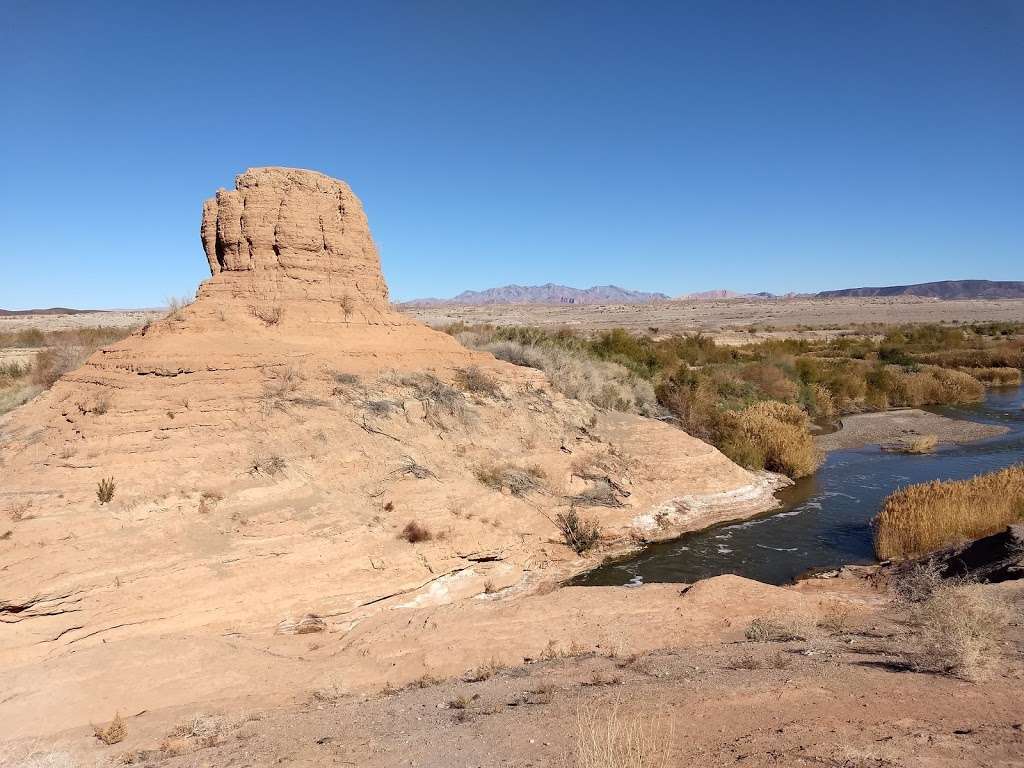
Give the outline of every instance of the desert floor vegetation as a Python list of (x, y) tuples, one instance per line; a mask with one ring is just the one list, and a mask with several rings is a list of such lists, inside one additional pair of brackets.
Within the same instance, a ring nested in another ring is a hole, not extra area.
[(567, 511), (558, 513), (553, 521), (560, 532), (564, 543), (578, 554), (583, 554), (594, 548), (601, 540), (602, 530), (598, 521), (583, 519), (573, 507)]
[(65, 374), (81, 366), (90, 355), (98, 349), (121, 339), (133, 332), (135, 328), (109, 327), (86, 327), (72, 330), (48, 331), (32, 328), (0, 333), (0, 349), (21, 354), (20, 358), (0, 362), (0, 414), (22, 404), (44, 390), (48, 389)]
[(672, 732), (666, 721), (649, 708), (645, 711), (628, 711), (621, 701), (614, 701), (608, 706), (600, 707), (591, 703), (580, 703), (576, 711), (575, 736), (570, 764), (576, 768), (656, 768), (669, 765)]
[(659, 335), (656, 328), (643, 333), (615, 329), (593, 333), (522, 326), (468, 325), (457, 323), (444, 328), (466, 346), (483, 350), (511, 363), (543, 370), (557, 391), (608, 410), (628, 411), (673, 421), (688, 432), (712, 444), (749, 469), (770, 469), (796, 478), (814, 471), (823, 458), (813, 449), (812, 423), (831, 421), (839, 415), (900, 407), (972, 403), (982, 400), (986, 386), (1019, 383), (1024, 359), (1024, 323), (979, 323), (971, 325), (926, 324), (895, 326), (873, 324), (830, 339), (770, 339), (726, 347), (699, 333)]
[(908, 486), (888, 496), (874, 522), (874, 538), (876, 555), (882, 560), (915, 558), (955, 544), (997, 533), (1009, 525), (1024, 520), (1024, 464), (958, 481), (938, 481)]
[(906, 631), (902, 641), (907, 665), (915, 671), (949, 675), (973, 681), (984, 680), (1002, 665), (1002, 646), (1010, 627), (1021, 619), (1020, 610), (1001, 593), (983, 585), (957, 579), (944, 579), (935, 563), (929, 561), (916, 564), (894, 578), (890, 587), (898, 605), (906, 614)]

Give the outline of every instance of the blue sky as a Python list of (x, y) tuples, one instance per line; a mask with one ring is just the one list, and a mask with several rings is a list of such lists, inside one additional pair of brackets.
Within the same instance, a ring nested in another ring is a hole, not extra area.
[(160, 306), (166, 296), (188, 294), (208, 275), (198, 236), (201, 201), (249, 166), (284, 165), (316, 169), (348, 181), (364, 202), (395, 299), (443, 295), (508, 283), (614, 284), (672, 294), (716, 288), (781, 292), (965, 278), (1024, 279), (1024, 6), (1018, 0), (795, 2), (565, 2), (179, 3), (7, 2), (0, 34), (0, 257), (4, 265), (0, 308)]

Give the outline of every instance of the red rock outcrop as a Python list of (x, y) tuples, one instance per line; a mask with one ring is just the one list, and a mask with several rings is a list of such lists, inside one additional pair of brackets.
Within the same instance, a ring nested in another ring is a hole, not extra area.
[[(270, 168), (250, 170), (203, 208), (202, 238), (212, 273), (193, 303), (99, 352), (41, 396), (0, 419), (0, 508), (20, 509), (10, 535), (0, 539), (0, 690), (0, 720), (11, 733), (44, 733), (122, 712), (208, 700), (250, 686), (286, 697), (296, 692), (266, 682), (288, 676), (267, 671), (279, 654), (294, 654), (293, 636), (277, 630), (304, 621), (341, 642), (352, 628), (394, 612), (485, 596), (511, 600), (588, 564), (561, 543), (550, 518), (595, 476), (606, 475), (627, 492), (619, 506), (583, 510), (603, 525), (609, 548), (638, 536), (669, 536), (722, 516), (708, 496), (742, 500), (733, 517), (771, 506), (770, 484), (735, 465), (713, 448), (664, 423), (627, 414), (607, 413), (553, 392), (541, 372), (504, 363), (391, 311), (376, 249), (359, 202), (345, 184), (309, 171)], [(506, 468), (530, 470), (537, 490), (495, 490), (493, 478)], [(151, 659), (178, 656), (172, 678), (153, 679)], [(415, 544), (400, 534), (414, 520), (431, 534)], [(98, 500), (97, 483), (111, 477), (117, 487), (111, 502)], [(461, 372), (475, 365), (489, 386), (469, 386)], [(236, 664), (242, 646), (250, 663)]]

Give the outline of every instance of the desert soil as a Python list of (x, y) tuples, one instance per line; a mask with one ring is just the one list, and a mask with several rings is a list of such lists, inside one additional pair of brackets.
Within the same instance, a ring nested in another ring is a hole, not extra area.
[(962, 443), (997, 436), (1008, 431), (1007, 427), (949, 418), (918, 409), (897, 409), (883, 412), (856, 414), (842, 418), (842, 428), (835, 432), (819, 436), (817, 440), (820, 447), (827, 451), (850, 449), (931, 435), (935, 435), (940, 443)]
[[(866, 323), (916, 323), (1014, 321), (1024, 321), (1024, 300), (978, 300), (946, 301), (902, 297), (898, 298), (806, 299), (752, 300), (747, 299), (665, 302), (630, 305), (565, 305), (421, 306), (406, 304), (396, 307), (404, 314), (435, 327), (454, 323), (563, 327), (589, 331), (620, 327), (636, 331), (656, 330), (660, 333), (705, 331), (725, 343), (739, 343), (780, 335), (825, 338), (843, 330)], [(759, 328), (755, 333), (737, 331), (753, 327)]]
[[(633, 653), (615, 645), (560, 647), (551, 655), (497, 670), (486, 679), (470, 682), (481, 673), (445, 679), (425, 678), (406, 686), (365, 694), (347, 693), (343, 684), (296, 692), (295, 703), (270, 709), (234, 706), (128, 714), (128, 738), (114, 746), (101, 745), (84, 726), (63, 733), (52, 748), (79, 756), (84, 764), (103, 759), (167, 766), (320, 765), (443, 768), (478, 766), (572, 766), (581, 717), (603, 734), (609, 717), (623, 724), (641, 723), (647, 738), (648, 761), (642, 765), (761, 766), (833, 766), (837, 768), (898, 768), (902, 766), (1024, 766), (1024, 716), (1018, 695), (1024, 676), (1022, 627), (1013, 627), (1001, 657), (985, 681), (978, 682), (909, 671), (905, 628), (880, 593), (857, 576), (833, 580), (815, 580), (790, 589), (764, 587), (785, 598), (768, 600), (763, 609), (804, 628), (807, 639), (776, 643), (751, 642), (744, 637), (745, 618), (719, 604), (738, 583), (703, 582), (687, 591), (683, 585), (659, 586), (669, 616), (673, 603), (683, 612), (674, 619), (682, 626), (687, 617), (686, 602), (696, 599), (712, 612), (701, 643), (684, 631), (671, 646)], [(825, 615), (802, 615), (806, 602), (831, 595), (841, 597), (844, 608)], [(1018, 603), (1024, 598), (1024, 585), (1012, 583), (987, 587)], [(308, 655), (316, 653), (317, 635), (307, 636)]]

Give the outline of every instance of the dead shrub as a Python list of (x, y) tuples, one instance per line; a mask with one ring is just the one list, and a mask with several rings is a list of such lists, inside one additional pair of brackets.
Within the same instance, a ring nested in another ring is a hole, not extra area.
[(799, 617), (779, 617), (756, 617), (749, 623), (744, 632), (746, 639), (755, 642), (787, 642), (808, 640), (810, 633), (807, 627), (807, 622)]
[(114, 497), (116, 488), (114, 477), (101, 479), (97, 485), (96, 495), (98, 500), (101, 505), (110, 503)]
[(624, 506), (619, 492), (607, 479), (599, 479), (590, 486), (574, 496), (570, 497), (570, 501), (575, 505), (593, 507), (597, 506), (615, 508)]
[(488, 487), (498, 491), (507, 490), (511, 495), (522, 498), (533, 492), (545, 491), (547, 478), (543, 470), (539, 466), (518, 467), (511, 464), (495, 464), (478, 467), (474, 473), (479, 482)]
[(269, 327), (279, 325), (283, 318), (284, 310), (282, 306), (277, 304), (259, 304), (250, 307), (250, 311), (253, 316), (261, 321), (265, 326)]
[(753, 670), (772, 669), (779, 670), (786, 669), (792, 665), (792, 657), (780, 651), (778, 651), (767, 656), (756, 656), (748, 653), (731, 660), (728, 664), (728, 668), (736, 670)]
[(463, 681), (469, 683), (485, 681), (493, 677), (505, 668), (493, 658), (490, 661), (466, 672), (462, 677)]
[(115, 714), (115, 718), (105, 727), (93, 725), (93, 732), (95, 737), (106, 745), (112, 745), (121, 742), (126, 738), (128, 731), (125, 721), (121, 718), (119, 714)]
[(287, 465), (286, 459), (277, 453), (271, 452), (257, 451), (251, 455), (249, 469), (250, 474), (260, 474), (268, 476), (275, 476), (283, 472)]
[(938, 481), (908, 486), (892, 493), (885, 499), (881, 511), (873, 522), (875, 550), (878, 557), (883, 560), (919, 557), (957, 543), (991, 535), (1020, 520), (1024, 511), (1024, 463), (1006, 469), (960, 481)]
[(463, 424), (468, 422), (471, 414), (462, 392), (441, 381), (432, 374), (425, 373), (405, 377), (401, 380), (402, 384), (413, 388), (416, 398), (424, 405), (424, 415), (427, 422), (440, 429), (446, 429), (451, 421)]
[(929, 598), (916, 605), (912, 611), (912, 619), (918, 630), (910, 637), (910, 660), (916, 670), (948, 674), (970, 680), (984, 679), (998, 664), (1000, 656), (1000, 646), (1008, 625), (1014, 618), (1014, 612), (1004, 599), (982, 585), (970, 584), (944, 584), (935, 589)]
[(488, 374), (475, 365), (466, 368), (458, 369), (455, 373), (455, 384), (465, 391), (496, 398), (501, 396), (501, 391), (496, 381)]
[(28, 518), (28, 512), (32, 505), (32, 502), (28, 500), (14, 501), (9, 507), (8, 512), (10, 519), (14, 522), (19, 522)]
[(417, 521), (413, 520), (408, 522), (404, 527), (399, 535), (400, 538), (410, 543), (415, 543), (432, 540), (433, 534), (428, 527)]
[(402, 466), (390, 473), (390, 477), (400, 477), (408, 475), (418, 479), (437, 479), (436, 475), (433, 471), (417, 462), (411, 457), (407, 455), (402, 457)]
[(265, 376), (262, 393), (259, 398), (260, 411), (265, 415), (269, 415), (276, 410), (287, 412), (289, 403), (297, 401), (296, 394), (303, 380), (298, 370), (291, 366), (286, 366), (265, 371)]
[(941, 567), (933, 558), (921, 563), (917, 563), (894, 574), (889, 581), (889, 589), (898, 603), (907, 604), (917, 604), (927, 601), (944, 582)]
[(570, 511), (557, 514), (553, 522), (561, 533), (565, 544), (578, 554), (583, 554), (595, 547), (600, 541), (602, 532), (599, 522), (583, 520), (574, 509), (568, 510)]

